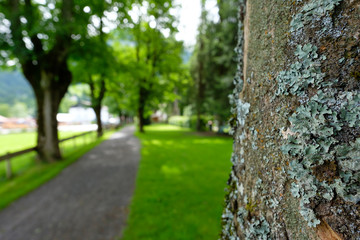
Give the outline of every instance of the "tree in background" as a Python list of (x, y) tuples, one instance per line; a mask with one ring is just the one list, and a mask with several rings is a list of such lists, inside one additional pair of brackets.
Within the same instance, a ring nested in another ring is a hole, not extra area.
[(196, 128), (199, 132), (202, 129), (201, 115), (205, 113), (205, 102), (206, 80), (206, 75), (205, 68), (206, 62), (208, 58), (207, 50), (205, 45), (207, 40), (206, 37), (206, 29), (208, 24), (207, 15), (207, 11), (205, 8), (206, 0), (201, 0), (201, 21), (199, 26), (199, 30), (197, 40), (197, 44), (195, 52), (196, 56), (195, 64), (193, 66), (193, 73), (195, 81), (196, 88), (195, 89), (195, 106), (197, 119)]
[[(166, 96), (165, 91), (168, 86), (169, 78), (167, 78), (171, 72), (178, 71), (177, 67), (181, 65), (182, 44), (176, 41), (173, 35), (175, 31), (173, 24), (175, 20), (169, 11), (173, 6), (172, 0), (164, 1), (149, 1), (144, 5), (139, 7), (139, 13), (141, 13), (141, 8), (145, 8), (147, 13), (139, 14), (139, 19), (135, 19), (132, 34), (135, 45), (135, 57), (137, 73), (136, 81), (138, 92), (137, 112), (139, 124), (139, 130), (143, 132), (146, 119), (153, 108), (158, 106)], [(170, 36), (165, 37), (164, 33)]]
[(217, 22), (208, 18), (208, 13), (205, 7), (207, 1), (203, 0), (201, 2), (202, 10), (197, 42), (191, 64), (191, 69), (192, 75), (195, 81), (195, 91), (191, 92), (195, 100), (195, 107), (197, 119), (196, 130), (203, 130), (206, 123), (201, 116), (205, 114), (214, 116), (219, 121), (219, 125), (223, 125), (230, 115), (228, 111), (230, 107), (228, 99), (228, 95), (232, 92), (232, 77), (235, 73), (235, 54), (234, 49), (236, 45), (237, 11), (238, 1), (233, 0), (227, 1), (218, 1), (219, 15), (219, 21)]
[(239, 4), (237, 0), (218, 0), (219, 16), (219, 22), (209, 22), (206, 34), (206, 39), (209, 39), (208, 54), (208, 61), (206, 65), (206, 85), (207, 83), (206, 100), (208, 103), (208, 113), (214, 116), (219, 122), (220, 127), (228, 120), (230, 115), (228, 110), (230, 107), (228, 95), (231, 94), (233, 86), (233, 77), (236, 71), (236, 54), (234, 50), (237, 42), (237, 32), (238, 22), (237, 17), (238, 13), (237, 8)]
[(90, 91), (91, 106), (95, 113), (97, 125), (97, 134), (99, 138), (103, 135), (103, 128), (101, 116), (102, 102), (105, 96), (106, 90), (106, 83), (110, 81), (114, 78), (117, 66), (116, 59), (111, 48), (108, 37), (104, 30), (106, 28), (105, 23), (112, 21), (106, 17), (105, 14), (109, 4), (103, 1), (99, 1), (96, 5), (95, 9), (91, 10), (94, 20), (90, 23), (94, 32), (84, 41), (84, 47), (77, 49), (73, 55), (72, 62), (72, 69), (74, 73), (75, 82), (80, 82), (88, 84)]
[(72, 41), (71, 34), (76, 31), (73, 23), (75, 10), (74, 8), (75, 4), (72, 0), (65, 0), (60, 4), (53, 4), (45, 6), (31, 1), (9, 1), (2, 2), (1, 11), (4, 13), (2, 21), (8, 22), (8, 32), (2, 32), (2, 48), (8, 51), (8, 56), (17, 58), (22, 68), (23, 73), (33, 88), (36, 97), (38, 114), (37, 120), (38, 126), (38, 136), (37, 145), (40, 158), (49, 161), (61, 158), (58, 142), (56, 116), (58, 107), (62, 98), (66, 92), (71, 80), (71, 74), (66, 63), (71, 46)]
[[(68, 66), (67, 61), (75, 46), (81, 46), (88, 33), (88, 24), (92, 15), (87, 11), (90, 9), (96, 9), (96, 3), (73, 0), (64, 0), (60, 2), (53, 1), (49, 1), (43, 4), (29, 0), (22, 1), (18, 0), (9, 0), (0, 2), (0, 19), (5, 25), (0, 36), (0, 47), (4, 51), (1, 56), (9, 59), (14, 58), (18, 61), (26, 78), (33, 88), (37, 102), (37, 121), (38, 127), (37, 148), (40, 159), (47, 161), (51, 161), (61, 159), (61, 156), (58, 143), (57, 124), (56, 116), (61, 100), (65, 94), (72, 80), (72, 75)], [(109, 3), (106, 10), (116, 10), (121, 12), (126, 9), (128, 2), (121, 1), (121, 5), (115, 2)]]
[(232, 99), (232, 131), (234, 138), (234, 151), (231, 159), (233, 164), (223, 218), (222, 239), (321, 239), (325, 240), (342, 239), (360, 239), (360, 177), (359, 159), (360, 147), (360, 84), (359, 77), (360, 67), (359, 50), (360, 14), (359, 1), (346, 1), (336, 0), (287, 1), (255, 0), (253, 1), (241, 1), (238, 45), (236, 49), (239, 59)]
[(113, 42), (112, 48), (114, 52), (115, 62), (117, 62), (116, 71), (116, 76), (112, 80), (107, 83), (108, 89), (108, 94), (105, 100), (106, 104), (109, 108), (109, 111), (113, 114), (118, 115), (121, 119), (125, 120), (126, 117), (132, 116), (136, 116), (138, 99), (138, 79), (142, 71), (137, 67), (136, 62), (135, 46), (132, 41), (131, 32), (123, 29), (118, 30), (120, 31), (115, 32), (116, 36), (111, 37), (118, 40)]

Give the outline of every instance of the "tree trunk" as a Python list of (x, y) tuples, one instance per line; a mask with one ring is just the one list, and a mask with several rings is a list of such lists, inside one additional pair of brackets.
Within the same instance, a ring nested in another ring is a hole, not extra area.
[(93, 109), (95, 113), (96, 117), (97, 129), (97, 136), (98, 138), (102, 136), (103, 136), (103, 127), (101, 117), (101, 105), (97, 105), (93, 107)]
[(201, 115), (204, 113), (204, 106), (206, 86), (205, 72), (204, 70), (205, 52), (204, 52), (206, 32), (207, 12), (205, 6), (206, 1), (202, 0), (201, 3), (201, 22), (199, 28), (199, 37), (198, 35), (199, 46), (197, 60), (198, 64), (197, 75), (197, 82), (196, 105), (196, 113), (197, 119), (196, 126), (196, 130), (199, 131), (203, 130), (202, 127)]
[(147, 91), (144, 87), (140, 86), (139, 94), (139, 98), (138, 115), (138, 123), (139, 131), (143, 133), (144, 132), (145, 118), (144, 116), (145, 108), (146, 99)]
[[(196, 129), (197, 131), (201, 131), (202, 129), (202, 125), (201, 116), (203, 112), (203, 106), (205, 99), (205, 86), (203, 72), (204, 71), (203, 64), (203, 60), (199, 59), (198, 79), (197, 93), (196, 100), (196, 110), (197, 116)], [(204, 48), (203, 47), (203, 43), (201, 41), (200, 45), (200, 49)]]
[(205, 1), (203, 0), (201, 2), (201, 7), (202, 11), (201, 15), (202, 23), (200, 24), (199, 31), (199, 39), (198, 37), (199, 45), (199, 50), (197, 58), (198, 65), (197, 74), (197, 83), (196, 104), (196, 112), (197, 112), (196, 116), (197, 116), (196, 128), (197, 132), (202, 130), (202, 125), (201, 116), (203, 113), (203, 107), (205, 99), (205, 91), (206, 89), (204, 71), (204, 42), (205, 34), (206, 16)]
[[(176, 116), (180, 115), (179, 101), (180, 100), (176, 98), (173, 103), (172, 110), (172, 115)], [(178, 95), (177, 91), (175, 88), (174, 94), (177, 95)]]
[(143, 133), (144, 133), (144, 120), (145, 122), (144, 115), (144, 109), (143, 107), (139, 107), (138, 110), (138, 116), (139, 120), (138, 120), (139, 122), (138, 123), (139, 131)]
[(238, 70), (234, 81), (236, 85), (231, 99), (233, 117), (231, 121), (234, 144), (232, 159), (233, 165), (229, 181), (229, 186), (223, 218), (222, 239), (360, 239), (360, 185), (359, 181), (360, 123), (360, 63), (359, 59), (360, 43), (358, 39), (360, 32), (360, 2), (335, 0), (326, 2), (319, 0), (301, 1), (243, 0), (240, 4), (239, 42), (236, 51), (238, 55)]
[(56, 95), (54, 89), (50, 87), (51, 81), (46, 74), (42, 74), (41, 81), (43, 95), (42, 93), (41, 97), (37, 97), (38, 117), (38, 137), (37, 142), (38, 152), (41, 159), (45, 159), (48, 161), (58, 160), (61, 159), (61, 155), (59, 147), (59, 142), (57, 128), (57, 121), (56, 117), (58, 109), (58, 105), (59, 99), (56, 99)]
[(92, 107), (94, 111), (96, 116), (97, 128), (97, 136), (99, 137), (103, 136), (103, 129), (101, 116), (102, 102), (105, 95), (106, 89), (106, 87), (104, 77), (101, 78), (100, 83), (99, 89), (99, 93), (96, 97), (96, 89), (95, 91), (96, 86), (93, 80), (91, 74), (89, 77), (89, 84), (90, 88), (91, 96)]
[(62, 64), (58, 64), (57, 68), (61, 69), (59, 74), (54, 74), (48, 69), (44, 69), (39, 66), (29, 63), (23, 64), (23, 71), (25, 76), (31, 84), (35, 94), (37, 102), (37, 126), (38, 124), (37, 133), (38, 131), (37, 140), (37, 147), (39, 159), (46, 162), (50, 162), (61, 159), (61, 155), (59, 147), (59, 143), (57, 125), (57, 120), (56, 118), (61, 100), (65, 94), (70, 83), (72, 77), (67, 67), (66, 61)]

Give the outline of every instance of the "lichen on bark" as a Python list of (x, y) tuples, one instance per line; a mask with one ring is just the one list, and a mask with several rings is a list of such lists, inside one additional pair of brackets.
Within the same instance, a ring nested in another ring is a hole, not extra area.
[(234, 105), (232, 122), (234, 139), (233, 163), (223, 220), (224, 225), (221, 239), (360, 239), (359, 197), (360, 105), (359, 57), (360, 49), (360, 1), (322, 0), (298, 1), (290, 2), (278, 0), (272, 1), (253, 0), (247, 2), (241, 1), (240, 17), (239, 45), (237, 49), (239, 56), (238, 73), (235, 79), (235, 89), (231, 99)]

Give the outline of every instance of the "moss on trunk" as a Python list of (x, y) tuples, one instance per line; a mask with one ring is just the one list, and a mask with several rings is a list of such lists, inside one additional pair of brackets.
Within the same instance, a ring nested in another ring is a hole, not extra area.
[(359, 59), (360, 10), (359, 1), (323, 0), (301, 1), (272, 1), (254, 0), (240, 3), (240, 17), (244, 25), (239, 26), (239, 67), (235, 80), (236, 84), (232, 101), (234, 114), (233, 125), (234, 141), (233, 168), (229, 181), (229, 187), (223, 219), (222, 239), (353, 239), (360, 238), (359, 197), (359, 170), (357, 166), (360, 147), (359, 132), (360, 96), (358, 74), (360, 66)]

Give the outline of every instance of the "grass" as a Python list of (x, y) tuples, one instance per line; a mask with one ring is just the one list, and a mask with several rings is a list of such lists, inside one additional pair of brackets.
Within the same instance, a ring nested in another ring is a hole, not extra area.
[[(90, 141), (90, 136), (87, 136), (86, 143), (84, 137), (80, 137), (76, 139), (77, 143), (76, 148), (74, 145), (73, 140), (70, 140), (61, 144), (61, 148), (63, 153), (63, 160), (58, 162), (45, 164), (43, 163), (36, 163), (35, 158), (35, 153), (29, 153), (14, 159), (12, 162), (13, 169), (17, 175), (13, 178), (9, 180), (5, 179), (4, 174), (0, 179), (0, 209), (2, 209), (9, 205), (13, 201), (35, 189), (41, 185), (54, 177), (70, 164), (74, 162), (84, 154), (106, 139), (109, 138), (114, 131), (107, 131), (102, 138)], [(19, 136), (18, 143), (23, 144), (21, 149), (24, 148), (33, 146), (34, 142), (27, 146), (24, 142), (36, 138), (27, 133), (25, 134), (13, 134)], [(68, 136), (75, 135), (74, 133), (66, 133), (60, 135), (60, 138), (64, 138)], [(0, 175), (4, 168), (5, 168), (4, 164), (0, 166)], [(23, 138), (19, 137), (23, 136)]]
[(142, 156), (139, 168), (135, 193), (132, 201), (128, 225), (124, 232), (123, 240), (201, 240), (218, 239), (221, 228), (221, 216), (224, 198), (224, 190), (231, 166), (230, 159), (232, 148), (232, 139), (224, 137), (201, 137), (188, 130), (173, 126), (165, 125), (154, 125), (146, 128), (146, 134), (136, 134), (141, 140), (142, 148), (141, 152)]
[[(34, 147), (36, 144), (36, 132), (26, 132), (24, 133), (20, 133), (8, 134), (0, 135), (0, 155), (6, 154), (6, 152), (14, 152), (19, 151), (23, 149)], [(59, 139), (61, 139), (72, 136), (78, 134), (82, 133), (80, 132), (75, 132), (67, 131), (65, 132), (59, 132)]]
[[(4, 155), (7, 152), (14, 152), (33, 147), (36, 145), (36, 132), (28, 132), (26, 133), (19, 133), (3, 135), (0, 135), (0, 155)], [(36, 156), (35, 152), (27, 154), (11, 159), (12, 170), (15, 175), (20, 174), (36, 164), (35, 160)], [(69, 140), (71, 141), (64, 142), (59, 145), (63, 153), (70, 150), (70, 151), (74, 148), (74, 144), (73, 140)], [(6, 163), (4, 162), (0, 162), (0, 182), (6, 178)], [(76, 135), (82, 132), (70, 132), (59, 132), (59, 138), (61, 139)], [(78, 143), (87, 139), (88, 143), (91, 136), (87, 136), (87, 138), (82, 137), (76, 140)]]

